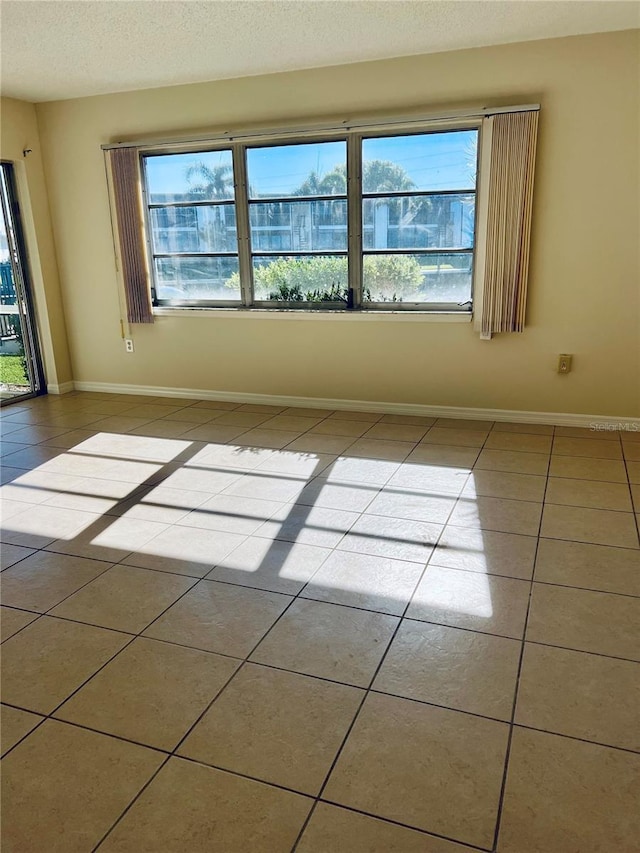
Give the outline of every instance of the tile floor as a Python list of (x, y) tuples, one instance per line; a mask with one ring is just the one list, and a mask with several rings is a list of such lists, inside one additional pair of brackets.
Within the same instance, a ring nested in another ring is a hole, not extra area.
[(3, 408), (2, 657), (3, 849), (10, 853), (116, 851), (131, 853), (286, 853), (471, 853), (630, 853), (639, 849), (640, 653), (640, 432), (597, 432), (581, 429), (74, 392), (64, 397), (46, 397)]

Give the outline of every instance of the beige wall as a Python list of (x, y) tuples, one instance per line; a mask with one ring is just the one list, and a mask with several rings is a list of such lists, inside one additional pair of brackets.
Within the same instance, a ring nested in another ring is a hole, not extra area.
[[(42, 138), (75, 379), (85, 381), (424, 404), (632, 416), (640, 414), (638, 101), (639, 35), (636, 31), (511, 45), (42, 104), (36, 107)], [(482, 343), (469, 325), (387, 320), (176, 316), (159, 318), (153, 327), (133, 327), (136, 353), (126, 355), (120, 335), (120, 314), (101, 143), (149, 135), (181, 134), (211, 128), (231, 129), (257, 123), (345, 118), (379, 112), (532, 102), (542, 103), (527, 329), (520, 335), (503, 335)], [(554, 373), (558, 352), (574, 353), (574, 372), (563, 378)]]
[[(67, 339), (45, 181), (35, 107), (31, 104), (3, 97), (0, 103), (0, 158), (14, 162), (17, 187), (27, 248), (29, 269), (33, 289), (39, 335), (47, 383), (54, 386), (68, 383), (72, 378)], [(23, 149), (33, 150), (24, 158)]]

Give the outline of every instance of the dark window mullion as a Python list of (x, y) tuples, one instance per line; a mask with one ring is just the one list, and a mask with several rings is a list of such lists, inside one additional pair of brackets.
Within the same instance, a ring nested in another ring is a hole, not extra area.
[(358, 134), (351, 134), (347, 141), (347, 173), (348, 195), (347, 209), (348, 223), (348, 260), (350, 303), (348, 307), (355, 309), (361, 307), (363, 299), (363, 277), (362, 270), (363, 266), (362, 209), (363, 204), (361, 191), (362, 179), (362, 137)]

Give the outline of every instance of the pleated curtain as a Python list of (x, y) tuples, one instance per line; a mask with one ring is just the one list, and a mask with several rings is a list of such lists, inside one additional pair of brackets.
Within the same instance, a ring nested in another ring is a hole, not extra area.
[(143, 239), (143, 221), (139, 185), (140, 179), (138, 153), (136, 148), (112, 148), (109, 153), (114, 205), (115, 209), (123, 280), (127, 306), (127, 315), (129, 323), (154, 323)]
[(479, 307), (476, 312), (476, 327), (484, 338), (490, 338), (493, 333), (521, 332), (525, 325), (535, 160), (538, 119), (538, 110), (493, 115), (485, 120), (484, 133), (488, 138), (488, 145), (481, 168), (481, 182), (488, 166), (488, 182), (484, 194), (484, 212), (481, 205), (481, 226), (479, 236)]

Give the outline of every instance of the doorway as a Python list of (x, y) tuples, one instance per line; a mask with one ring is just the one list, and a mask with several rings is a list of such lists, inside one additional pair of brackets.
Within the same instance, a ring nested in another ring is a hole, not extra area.
[(28, 268), (15, 185), (14, 164), (2, 161), (0, 165), (0, 198), (2, 214), (0, 218), (0, 405), (44, 393), (45, 387), (36, 331), (35, 317), (28, 273)]

